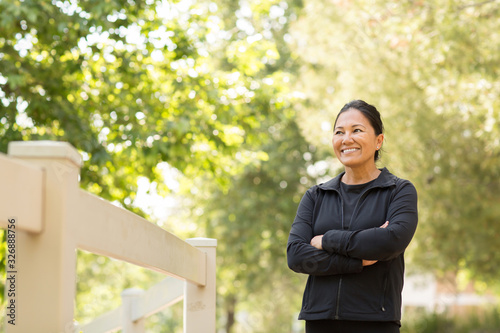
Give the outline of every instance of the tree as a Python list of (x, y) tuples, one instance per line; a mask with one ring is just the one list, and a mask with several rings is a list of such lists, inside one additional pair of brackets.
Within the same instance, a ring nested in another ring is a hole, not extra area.
[[(135, 204), (138, 177), (146, 176), (150, 182), (155, 182), (162, 196), (171, 191), (162, 181), (159, 163), (166, 162), (189, 179), (201, 179), (221, 197), (229, 191), (234, 177), (243, 182), (244, 175), (268, 158), (269, 130), (287, 125), (289, 137), (294, 129), (293, 112), (283, 88), (292, 78), (283, 71), (292, 71), (295, 65), (285, 41), (287, 27), (299, 2), (262, 1), (257, 4), (230, 0), (212, 1), (152, 1), (140, 2), (122, 0), (57, 2), (8, 0), (0, 3), (0, 151), (6, 152), (8, 142), (15, 140), (62, 140), (70, 142), (81, 152), (84, 162), (81, 172), (81, 186), (87, 190), (145, 216)], [(77, 318), (84, 321), (90, 317), (115, 305), (118, 299), (117, 290), (130, 285), (132, 278), (120, 276), (124, 266), (86, 253), (79, 253), (78, 300), (85, 301), (92, 292), (99, 300), (100, 308), (78, 305)], [(106, 292), (96, 292), (96, 286), (104, 275), (117, 276), (117, 282), (106, 288)], [(157, 278), (134, 273), (137, 280), (150, 282)], [(300, 158), (305, 145), (294, 149), (294, 159)], [(275, 214), (289, 212), (289, 206), (278, 210)]]
[[(214, 47), (208, 42), (212, 37), (220, 42), (218, 21), (209, 2), (201, 2), (190, 6), (158, 1), (143, 3), (116, 0), (103, 2), (55, 3), (26, 1), (20, 5), (15, 1), (2, 2), (0, 16), (2, 64), (1, 80), (2, 109), (0, 150), (5, 152), (8, 141), (49, 139), (68, 141), (83, 153), (85, 162), (82, 171), (82, 186), (108, 199), (117, 200), (127, 207), (133, 199), (134, 186), (137, 175), (147, 175), (152, 181), (158, 177), (155, 167), (159, 161), (166, 161), (183, 172), (194, 176), (200, 172), (210, 171), (218, 181), (224, 183), (224, 175), (230, 175), (235, 163), (227, 163), (227, 157), (232, 158), (242, 142), (256, 140), (252, 134), (263, 114), (247, 105), (253, 100), (251, 82), (246, 76), (216, 67), (217, 62), (209, 56)], [(247, 66), (259, 61), (249, 56)], [(48, 24), (44, 22), (43, 17), (49, 17)]]

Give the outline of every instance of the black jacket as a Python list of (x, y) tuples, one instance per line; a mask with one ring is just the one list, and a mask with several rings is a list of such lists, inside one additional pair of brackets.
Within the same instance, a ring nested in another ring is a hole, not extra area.
[[(417, 192), (411, 182), (396, 177), (384, 168), (378, 178), (363, 192), (353, 212), (350, 225), (344, 224), (342, 199), (340, 193), (340, 180), (343, 173), (327, 182), (311, 187), (305, 194), (300, 203), (290, 233), (287, 248), (288, 266), (295, 272), (309, 274), (299, 318), (307, 320), (328, 319), (375, 321), (399, 321), (401, 317), (401, 292), (403, 287), (404, 267), (404, 252), (415, 232), (417, 225)], [(312, 237), (323, 234), (321, 251), (310, 245)], [(379, 261), (373, 265), (362, 267), (362, 259)], [(379, 228), (386, 221), (390, 221), (386, 229)]]

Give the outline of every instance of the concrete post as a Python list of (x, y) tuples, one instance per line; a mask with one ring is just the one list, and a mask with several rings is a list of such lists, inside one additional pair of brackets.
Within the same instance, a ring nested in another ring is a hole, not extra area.
[(144, 293), (144, 290), (132, 288), (124, 290), (121, 294), (122, 302), (122, 333), (145, 333), (145, 317), (140, 318), (134, 321), (135, 308), (137, 307), (137, 303), (140, 298)]
[(217, 240), (205, 238), (193, 238), (185, 241), (206, 253), (206, 258), (207, 262), (206, 267), (206, 286), (200, 286), (187, 282), (185, 284), (184, 311), (184, 333), (197, 333), (201, 332), (208, 333), (216, 333), (216, 252)]
[(68, 143), (60, 142), (35, 141), (31, 142), (10, 142), (8, 150), (9, 155), (44, 168), (45, 178), (43, 197), (43, 230), (37, 233), (19, 230), (16, 234), (16, 255), (15, 300), (16, 308), (15, 325), (6, 324), (6, 333), (44, 332), (53, 333), (67, 333), (74, 332), (73, 316), (75, 295), (76, 258), (74, 237), (72, 231), (71, 218), (77, 192), (81, 158), (77, 150)]

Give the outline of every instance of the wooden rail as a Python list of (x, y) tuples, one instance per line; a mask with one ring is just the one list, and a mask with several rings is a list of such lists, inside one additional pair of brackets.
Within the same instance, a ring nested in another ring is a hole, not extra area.
[[(76, 249), (80, 248), (98, 254), (129, 262), (176, 278), (180, 282), (169, 282), (169, 290), (163, 283), (146, 292), (129, 290), (122, 294), (123, 306), (98, 318), (93, 322), (79, 328), (85, 332), (103, 332), (121, 327), (123, 333), (144, 332), (144, 318), (184, 298), (184, 333), (215, 332), (215, 250), (217, 242), (213, 239), (194, 239), (185, 241), (137, 215), (81, 190), (78, 181), (81, 160), (78, 151), (66, 142), (39, 141), (35, 142), (13, 142), (9, 144), (8, 156), (0, 153), (0, 227), (10, 230), (9, 242), (8, 253), (16, 258), (7, 269), (7, 294), (6, 332), (76, 332), (73, 317), (76, 274)], [(179, 283), (183, 283), (183, 293), (179, 291)]]

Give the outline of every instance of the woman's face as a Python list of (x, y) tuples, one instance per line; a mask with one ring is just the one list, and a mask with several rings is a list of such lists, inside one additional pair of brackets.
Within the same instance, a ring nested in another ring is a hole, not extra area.
[(370, 122), (358, 109), (350, 109), (340, 114), (335, 125), (333, 139), (333, 145), (334, 151), (338, 159), (344, 166), (354, 168), (368, 166), (374, 163), (374, 159), (375, 151), (381, 147), (384, 138), (383, 134), (376, 135), (375, 131)]

